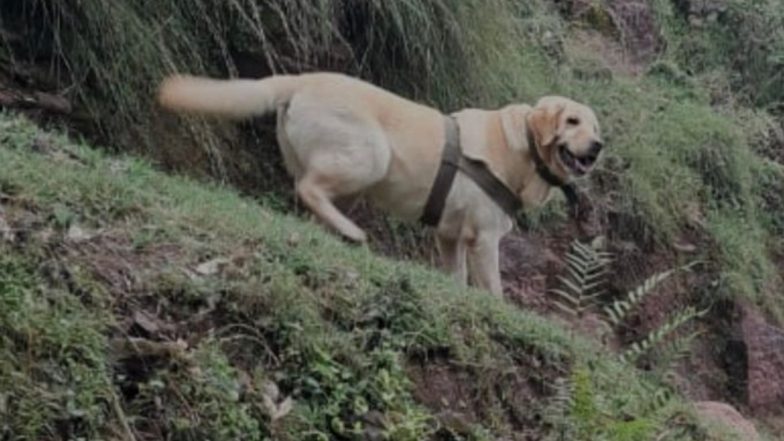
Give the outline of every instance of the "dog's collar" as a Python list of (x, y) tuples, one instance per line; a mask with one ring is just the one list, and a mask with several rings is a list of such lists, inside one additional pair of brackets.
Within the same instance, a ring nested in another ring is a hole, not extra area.
[(530, 152), (535, 164), (535, 169), (538, 175), (546, 182), (552, 186), (558, 187), (564, 194), (570, 207), (575, 208), (579, 199), (575, 185), (573, 183), (564, 181), (551, 170), (544, 161), (538, 151), (538, 145), (535, 140), (531, 128), (526, 125), (527, 139)]

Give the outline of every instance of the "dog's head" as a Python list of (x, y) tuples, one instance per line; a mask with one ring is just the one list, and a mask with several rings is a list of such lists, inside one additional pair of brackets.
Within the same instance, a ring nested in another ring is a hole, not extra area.
[(536, 145), (528, 148), (536, 148), (545, 163), (551, 170), (566, 180), (571, 176), (581, 176), (591, 171), (599, 157), (603, 144), (597, 119), (593, 111), (587, 106), (566, 98), (558, 96), (548, 96), (540, 99), (527, 117), (527, 129), (531, 131)]

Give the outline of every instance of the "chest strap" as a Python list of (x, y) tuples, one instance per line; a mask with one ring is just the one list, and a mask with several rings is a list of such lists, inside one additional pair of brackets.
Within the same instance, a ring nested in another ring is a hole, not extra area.
[(448, 194), (452, 186), (456, 174), (459, 169), (469, 177), (505, 212), (514, 219), (517, 213), (523, 208), (518, 196), (490, 171), (485, 162), (463, 155), (459, 140), (459, 127), (454, 117), (448, 115), (445, 119), (445, 126), (446, 140), (440, 165), (420, 220), (423, 224), (434, 227), (439, 224)]
[(459, 140), (460, 136), (459, 127), (454, 117), (448, 115), (445, 119), (445, 129), (446, 139), (439, 168), (436, 177), (432, 186), (420, 220), (425, 225), (434, 227), (438, 225), (440, 221), (448, 194), (451, 188), (458, 169), (459, 162), (462, 155), (462, 151)]

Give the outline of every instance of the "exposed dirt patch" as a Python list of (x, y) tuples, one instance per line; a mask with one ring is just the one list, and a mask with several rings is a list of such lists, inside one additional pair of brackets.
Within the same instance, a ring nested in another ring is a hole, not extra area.
[(489, 386), (481, 384), (478, 380), (480, 376), (473, 373), (469, 367), (455, 365), (448, 359), (438, 357), (426, 361), (412, 360), (407, 366), (408, 375), (414, 384), (414, 398), (432, 410), (443, 427), (440, 435), (444, 439), (452, 439), (449, 435), (465, 436), (470, 433), (473, 424), (483, 420), (500, 420), (506, 422), (514, 431), (507, 439), (517, 441), (530, 441), (542, 439), (543, 423), (539, 414), (542, 401), (548, 395), (540, 381), (525, 374), (534, 371), (532, 367), (521, 367), (515, 371), (492, 376), (495, 383)]
[[(575, 72), (578, 76), (599, 79), (610, 80), (613, 73), (628, 76), (634, 76), (642, 74), (647, 66), (645, 62), (636, 59), (629, 54), (629, 50), (616, 40), (609, 38), (598, 31), (589, 29), (575, 29), (574, 38), (570, 39), (566, 49), (577, 62), (574, 68)], [(593, 61), (594, 65), (588, 64), (586, 60), (581, 60), (586, 54), (600, 54)]]
[(649, 62), (662, 47), (663, 43), (653, 9), (652, 2), (643, 0), (609, 0), (609, 6), (610, 12), (621, 34), (621, 40), (627, 51), (627, 55), (634, 63), (642, 63)]
[(662, 49), (664, 44), (651, 2), (640, 0), (610, 0), (605, 4), (588, 0), (568, 0), (559, 3), (562, 13), (573, 21), (585, 24), (582, 29), (578, 29), (572, 43), (572, 53), (583, 53), (600, 54), (600, 58), (613, 72), (631, 75), (636, 75), (642, 72)]
[(764, 316), (753, 307), (749, 305), (740, 306), (742, 316), (740, 326), (747, 356), (747, 394), (749, 406), (760, 414), (782, 414), (782, 403), (784, 403), (784, 330), (768, 323)]
[(531, 309), (541, 313), (551, 312), (551, 307), (547, 295), (548, 289), (554, 288), (557, 275), (562, 273), (565, 266), (563, 259), (564, 254), (568, 248), (570, 241), (569, 237), (565, 235), (561, 237), (534, 233), (515, 233), (509, 235), (502, 240), (500, 250), (500, 267), (505, 292), (508, 299), (526, 309)]

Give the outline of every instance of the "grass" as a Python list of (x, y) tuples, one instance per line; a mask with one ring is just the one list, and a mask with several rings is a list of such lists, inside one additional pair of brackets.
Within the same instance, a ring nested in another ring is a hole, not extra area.
[[(194, 352), (203, 368), (191, 383), (178, 361), (155, 359), (160, 371), (144, 374), (133, 400), (120, 393), (137, 431), (234, 437), (231, 427), (241, 427), (252, 437), (300, 431), (331, 433), (334, 418), (348, 431), (365, 408), (382, 409), (399, 435), (427, 432), (432, 411), (417, 405), (404, 378), (408, 359), (444, 353), (482, 379), (476, 393), (488, 397), (483, 423), (504, 431), (504, 400), (491, 390), (510, 385), (503, 372), (520, 372), (517, 359), (548, 353), (556, 366), (581, 366), (572, 338), (533, 316), (517, 313), (456, 290), (444, 280), (412, 265), (376, 261), (367, 250), (349, 250), (330, 238), (274, 212), (289, 185), (273, 148), (268, 125), (229, 126), (162, 115), (150, 100), (160, 78), (173, 70), (235, 76), (245, 53), (263, 54), (266, 71), (327, 69), (347, 71), (444, 110), (534, 101), (543, 94), (560, 93), (586, 102), (598, 110), (609, 148), (602, 166), (585, 185), (593, 190), (613, 242), (632, 242), (647, 253), (668, 253), (670, 259), (708, 261), (713, 284), (694, 288), (701, 307), (720, 299), (751, 301), (780, 321), (784, 320), (780, 270), (773, 258), (784, 243), (784, 170), (774, 129), (781, 87), (781, 9), (774, 0), (747, 5), (734, 0), (716, 23), (694, 29), (669, 0), (653, 1), (667, 48), (641, 78), (626, 78), (607, 68), (602, 57), (563, 49), (572, 43), (568, 24), (543, 1), (523, 2), (509, 0), (367, 1), (353, 8), (341, 8), (342, 2), (178, 0), (164, 3), (36, 0), (28, 3), (6, 2), (0, 7), (0, 28), (23, 37), (0, 46), (0, 58), (18, 66), (45, 61), (59, 89), (86, 111), (92, 135), (118, 152), (140, 152), (162, 164), (194, 174), (206, 173), (271, 200), (264, 209), (217, 186), (195, 191), (191, 182), (163, 177), (138, 160), (115, 160), (58, 140), (78, 155), (63, 169), (42, 171), (51, 160), (16, 151), (5, 152), (0, 192), (22, 193), (42, 210), (34, 215), (62, 238), (72, 225), (122, 230), (117, 239), (161, 267), (138, 272), (150, 295), (119, 307), (159, 308), (175, 317), (221, 305), (219, 325), (271, 329), (263, 335), (199, 336)], [(48, 241), (7, 260), (9, 298), (50, 298), (55, 311), (28, 302), (26, 317), (44, 313), (11, 333), (37, 337), (50, 354), (41, 325), (73, 313), (64, 323), (78, 323), (83, 316), (99, 320), (90, 326), (102, 338), (113, 337), (121, 310), (61, 302), (62, 281), (54, 283), (36, 269), (58, 255)], [(273, 378), (285, 390), (316, 404), (295, 410), (279, 429), (259, 407), (258, 386), (245, 387), (238, 402), (230, 385), (249, 372), (253, 378)], [(111, 372), (97, 376), (82, 402), (99, 406), (91, 421), (106, 419), (114, 430), (119, 426), (106, 386), (119, 383)], [(265, 363), (259, 371), (238, 364), (237, 350), (230, 351), (222, 338), (261, 339), (271, 350), (255, 348)], [(422, 236), (389, 221), (377, 236), (393, 236), (392, 254), (407, 255), (423, 243)], [(182, 269), (227, 256), (242, 278), (183, 275)], [(4, 116), (3, 144), (27, 147), (40, 133), (32, 126)], [(162, 427), (143, 423), (163, 399), (168, 404), (206, 402), (208, 407), (167, 413)], [(556, 203), (530, 215), (532, 228), (545, 230), (564, 221), (563, 209)], [(118, 294), (88, 273), (79, 281), (90, 298), (112, 303)], [(63, 395), (55, 408), (33, 417), (40, 396), (28, 400), (30, 421), (50, 421), (69, 398)], [(674, 255), (672, 244), (686, 237), (696, 245), (696, 253)], [(3, 343), (13, 353), (27, 349), (23, 339), (11, 338)], [(7, 364), (6, 372), (29, 371), (30, 359)], [(32, 372), (21, 390), (35, 391), (39, 373)], [(170, 261), (155, 254), (164, 244), (176, 250)], [(100, 341), (79, 341), (93, 353), (104, 351)], [(78, 356), (74, 371), (96, 367)], [(584, 433), (612, 428), (585, 423)], [(270, 368), (277, 358), (292, 360), (286, 367)], [(383, 372), (392, 380), (362, 381)], [(368, 345), (368, 354), (354, 354), (356, 345)], [(541, 396), (538, 404), (547, 409), (550, 397)], [(76, 383), (78, 375), (69, 371), (62, 375)], [(573, 427), (576, 416), (561, 412)], [(252, 268), (233, 262), (250, 259)], [(169, 379), (186, 389), (167, 387)], [(201, 418), (217, 423), (200, 427)], [(280, 370), (297, 373), (278, 378)], [(69, 267), (68, 274), (85, 272)]]
[(784, 305), (778, 296), (781, 277), (772, 260), (781, 237), (780, 212), (784, 207), (777, 196), (784, 173), (782, 165), (769, 159), (764, 153), (765, 134), (771, 129), (770, 118), (765, 112), (733, 107), (717, 108), (710, 105), (710, 91), (700, 83), (654, 70), (642, 78), (583, 79), (565, 73), (554, 87), (557, 92), (585, 101), (597, 109), (609, 148), (604, 162), (589, 184), (595, 195), (607, 195), (605, 210), (609, 216), (609, 235), (615, 239), (630, 240), (649, 250), (666, 249), (686, 232), (699, 246), (697, 258), (719, 263), (717, 297), (750, 300), (780, 319), (784, 319)]
[[(536, 47), (520, 45), (519, 41), (536, 42), (535, 36), (561, 25), (555, 17), (547, 15), (544, 1), (522, 3), (510, 0), (413, 2), (404, 0), (360, 2), (347, 9), (337, 0), (326, 0), (316, 3), (293, 0), (277, 0), (273, 2), (190, 0), (179, 0), (151, 5), (144, 2), (65, 1), (36, 0), (28, 4), (4, 5), (0, 12), (0, 26), (21, 37), (18, 44), (7, 42), (11, 64), (45, 59), (55, 68), (57, 84), (67, 85), (67, 95), (87, 112), (87, 121), (103, 143), (125, 151), (141, 152), (179, 168), (208, 173), (221, 179), (236, 179), (247, 172), (243, 163), (250, 163), (257, 187), (268, 190), (280, 182), (263, 178), (275, 170), (248, 155), (259, 153), (236, 148), (243, 135), (230, 128), (196, 119), (174, 121), (164, 115), (152, 101), (161, 78), (174, 71), (204, 73), (221, 77), (237, 75), (245, 53), (263, 54), (258, 74), (319, 69), (347, 71), (404, 94), (452, 110), (470, 104), (495, 105), (522, 91), (530, 99), (547, 84), (547, 75), (517, 77), (516, 67), (522, 65), (546, 67), (547, 61)], [(173, 140), (162, 152), (160, 140), (164, 136)], [(235, 145), (228, 154), (225, 144)]]
[[(412, 98), (438, 106), (449, 112), (467, 106), (497, 106), (515, 99), (532, 100), (553, 81), (548, 53), (558, 54), (562, 22), (549, 11), (546, 1), (521, 2), (510, 0), (367, 1), (346, 6), (343, 1), (256, 0), (179, 0), (162, 3), (124, 1), (110, 4), (100, 0), (74, 1), (37, 0), (24, 4), (4, 3), (0, 10), (1, 59), (25, 71), (31, 63), (54, 75), (51, 83), (80, 109), (78, 119), (92, 141), (125, 153), (140, 153), (167, 168), (228, 182), (249, 193), (277, 200), (292, 210), (296, 205), (278, 153), (270, 124), (225, 125), (196, 118), (176, 118), (164, 112), (152, 101), (161, 78), (174, 71), (208, 74), (219, 77), (320, 70), (338, 70), (367, 79)], [(423, 236), (392, 221), (371, 216), (369, 229), (384, 237), (380, 250), (397, 255), (430, 256), (426, 248), (417, 252)], [(519, 65), (538, 69), (519, 76)]]
[(751, 105), (774, 110), (780, 115), (780, 104), (783, 97), (781, 91), (784, 78), (780, 72), (784, 53), (784, 10), (778, 0), (766, 0), (749, 3), (741, 0), (731, 0), (723, 3), (723, 10), (714, 21), (706, 21), (700, 26), (690, 26), (686, 16), (679, 12), (668, 2), (659, 0), (655, 3), (660, 20), (663, 24), (664, 34), (670, 48), (668, 56), (692, 72), (694, 76), (704, 81), (719, 77), (735, 95), (734, 99)]
[[(651, 406), (651, 394), (659, 385), (641, 377), (634, 368), (616, 363), (598, 347), (545, 320), (482, 293), (457, 287), (449, 278), (418, 265), (375, 257), (368, 249), (348, 246), (311, 224), (273, 211), (224, 188), (161, 174), (137, 159), (115, 158), (44, 132), (17, 116), (0, 114), (0, 214), (15, 237), (0, 242), (0, 336), (1, 429), (12, 439), (134, 437), (138, 439), (330, 439), (364, 436), (374, 430), (393, 440), (418, 440), (458, 433), (466, 439), (492, 439), (522, 428), (556, 436), (553, 427), (566, 421), (590, 437), (622, 440), (643, 432), (666, 440), (706, 439), (684, 405), (675, 400), (663, 407)], [(416, 394), (427, 382), (448, 381), (451, 374), (470, 379), (463, 409), (477, 418), (464, 429), (453, 428), (437, 417), (438, 409)], [(550, 412), (556, 377), (580, 377), (580, 405), (559, 413)], [(416, 375), (417, 367), (449, 366), (450, 374)], [(284, 404), (289, 397), (293, 405), (288, 413)]]
[[(234, 127), (163, 115), (152, 103), (155, 87), (163, 76), (174, 70), (223, 76), (236, 74), (244, 53), (264, 54), (265, 71), (342, 70), (368, 79), (408, 97), (435, 105), (447, 111), (463, 107), (494, 107), (513, 101), (534, 102), (540, 95), (559, 93), (587, 102), (598, 110), (610, 147), (605, 165), (591, 182), (597, 195), (608, 195), (609, 229), (613, 237), (643, 245), (646, 250), (665, 250), (685, 232), (699, 232), (699, 257), (719, 265), (717, 296), (750, 300), (780, 319), (784, 319), (784, 306), (776, 289), (782, 282), (770, 255), (780, 243), (784, 227), (778, 214), (784, 207), (780, 196), (784, 174), (780, 164), (765, 158), (776, 145), (764, 135), (772, 129), (770, 114), (737, 104), (777, 101), (779, 31), (764, 33), (768, 49), (750, 50), (743, 45), (758, 28), (780, 30), (775, 2), (762, 2), (747, 10), (734, 0), (720, 22), (697, 30), (689, 28), (686, 18), (667, 0), (652, 3), (668, 48), (640, 80), (614, 76), (598, 56), (564, 49), (571, 43), (568, 26), (546, 2), (440, 0), (431, 2), (371, 1), (350, 9), (330, 0), (317, 3), (283, 0), (273, 2), (180, 0), (149, 7), (144, 3), (91, 1), (71, 2), (36, 0), (31, 7), (3, 5), (1, 25), (27, 36), (12, 23), (24, 23), (41, 38), (21, 40), (48, 44), (9, 44), (11, 61), (41, 58), (50, 60), (71, 97), (86, 109), (103, 143), (125, 152), (140, 152), (166, 165), (192, 172), (205, 172), (254, 193), (290, 201), (290, 181), (283, 175), (275, 149), (255, 147), (272, 145), (270, 126)], [(410, 254), (423, 240), (422, 236), (389, 221), (377, 228), (393, 255)], [(564, 216), (557, 205), (531, 215), (534, 229)], [(748, 38), (714, 38), (733, 22)], [(743, 94), (744, 83), (753, 84), (756, 95)]]

